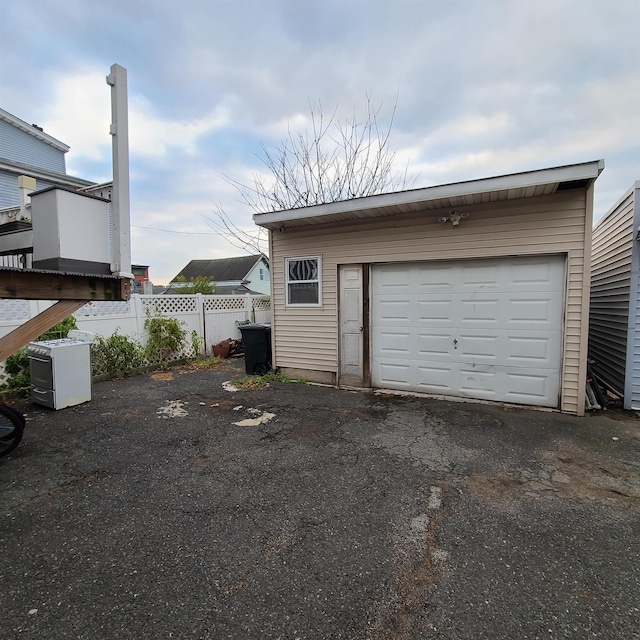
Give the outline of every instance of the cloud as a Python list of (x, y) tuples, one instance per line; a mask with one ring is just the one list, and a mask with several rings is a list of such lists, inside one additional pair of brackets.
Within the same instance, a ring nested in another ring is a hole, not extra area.
[(169, 153), (177, 151), (189, 154), (197, 154), (199, 141), (206, 136), (231, 124), (231, 112), (227, 106), (221, 105), (195, 119), (184, 121), (180, 121), (164, 118), (157, 114), (148, 100), (141, 96), (135, 96), (130, 100), (129, 113), (130, 147), (133, 154), (155, 158), (164, 157)]
[(79, 69), (71, 75), (61, 76), (55, 82), (50, 104), (46, 112), (47, 116), (43, 123), (45, 131), (69, 145), (73, 152), (74, 161), (84, 158), (91, 160), (101, 160), (110, 153), (111, 143), (109, 128), (111, 120), (110, 109), (110, 90), (106, 83), (106, 74), (95, 70)]

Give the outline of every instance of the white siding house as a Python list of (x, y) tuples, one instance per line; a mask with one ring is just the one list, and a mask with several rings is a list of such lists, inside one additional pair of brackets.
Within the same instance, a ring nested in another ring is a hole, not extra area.
[(222, 294), (233, 294), (251, 292), (269, 295), (270, 291), (270, 282), (269, 261), (267, 257), (260, 254), (227, 258), (208, 260), (192, 260), (170, 281), (170, 287), (176, 290), (197, 278), (205, 278), (214, 286), (217, 293)]
[(551, 407), (582, 416), (585, 396), (593, 184), (605, 165), (602, 160), (548, 169), (375, 196), (253, 216), (255, 223), (269, 229), (272, 295), (274, 367), (309, 380), (345, 386), (369, 387)]
[(640, 232), (640, 182), (636, 182), (596, 225), (593, 231), (593, 245), (591, 275), (591, 298), (589, 344), (589, 354), (594, 372), (599, 379), (624, 398), (624, 409), (640, 409)]

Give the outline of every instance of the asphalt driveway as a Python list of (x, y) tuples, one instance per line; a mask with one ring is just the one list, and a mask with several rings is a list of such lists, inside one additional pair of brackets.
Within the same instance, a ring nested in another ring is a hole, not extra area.
[(548, 412), (345, 391), (316, 386), (277, 382), (260, 391), (225, 390), (223, 383), (242, 374), (236, 371), (180, 369), (95, 384), (91, 403), (55, 412), (24, 402), (28, 423), (23, 442), (13, 455), (0, 460), (2, 638), (154, 638), (534, 639), (640, 639), (640, 424), (635, 415), (615, 412), (579, 418)]

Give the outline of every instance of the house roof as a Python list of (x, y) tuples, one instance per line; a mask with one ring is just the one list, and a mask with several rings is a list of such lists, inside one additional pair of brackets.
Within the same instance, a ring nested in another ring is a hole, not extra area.
[(461, 207), (488, 202), (517, 199), (551, 194), (557, 191), (587, 186), (595, 180), (604, 168), (603, 159), (589, 162), (468, 181), (370, 196), (295, 209), (273, 212), (254, 214), (253, 219), (258, 226), (284, 231), (288, 228), (386, 216), (419, 211)]
[(34, 124), (29, 124), (1, 108), (0, 109), (0, 119), (5, 121), (33, 136), (34, 137), (43, 141), (57, 149), (66, 153), (69, 149), (69, 146), (46, 133)]
[(174, 277), (171, 282), (176, 281), (178, 277), (183, 276), (189, 281), (198, 277), (205, 277), (217, 282), (242, 281), (259, 260), (264, 259), (262, 254), (253, 255), (211, 260), (193, 260), (187, 264), (185, 268)]

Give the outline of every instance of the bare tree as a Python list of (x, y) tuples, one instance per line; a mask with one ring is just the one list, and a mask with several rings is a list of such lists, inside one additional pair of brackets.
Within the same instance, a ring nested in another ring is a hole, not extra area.
[[(407, 169), (396, 171), (396, 153), (390, 149), (389, 141), (396, 110), (395, 104), (388, 125), (381, 128), (379, 121), (381, 106), (374, 107), (368, 94), (366, 118), (360, 122), (355, 113), (343, 122), (337, 120), (337, 106), (329, 118), (325, 118), (321, 104), (309, 103), (311, 126), (304, 133), (293, 133), (289, 128), (288, 135), (274, 152), (269, 151), (263, 143), (260, 158), (271, 178), (267, 179), (255, 172), (249, 185), (227, 178), (240, 194), (242, 200), (255, 213), (284, 210), (356, 198), (409, 188), (414, 184), (407, 176)], [(235, 225), (221, 204), (216, 204), (210, 223), (233, 245), (252, 252), (265, 252), (266, 234), (262, 228), (246, 230)]]

